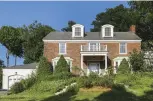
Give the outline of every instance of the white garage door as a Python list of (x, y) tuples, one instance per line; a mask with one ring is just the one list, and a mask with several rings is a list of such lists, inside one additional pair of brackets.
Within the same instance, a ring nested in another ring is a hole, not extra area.
[(13, 76), (9, 76), (8, 81), (8, 86), (9, 90), (10, 88), (14, 83), (18, 82), (23, 79), (24, 79), (24, 76), (20, 75), (11, 75)]

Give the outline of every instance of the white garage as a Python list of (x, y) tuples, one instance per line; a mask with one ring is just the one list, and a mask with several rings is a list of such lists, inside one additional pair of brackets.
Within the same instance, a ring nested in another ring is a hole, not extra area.
[(2, 88), (5, 89), (10, 89), (10, 88), (15, 82), (19, 82), (21, 80), (26, 78), (33, 72), (35, 72), (37, 65), (36, 63), (31, 63), (33, 64), (28, 64), (15, 66), (9, 67), (3, 69), (3, 79)]

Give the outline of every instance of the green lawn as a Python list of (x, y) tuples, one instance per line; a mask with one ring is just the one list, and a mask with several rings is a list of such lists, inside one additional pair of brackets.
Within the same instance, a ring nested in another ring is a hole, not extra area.
[(72, 92), (67, 92), (63, 94), (56, 96), (55, 97), (54, 93), (60, 90), (66, 86), (64, 85), (68, 85), (74, 80), (72, 79), (66, 80), (62, 80), (44, 81), (40, 82), (36, 84), (32, 87), (30, 89), (18, 94), (12, 95), (0, 96), (0, 101), (153, 101), (153, 90), (152, 86), (153, 82), (153, 78), (152, 74), (138, 74), (133, 77), (133, 76), (120, 75), (115, 77), (115, 82), (118, 83), (123, 83), (129, 86), (127, 88), (117, 87), (112, 87), (112, 89), (104, 92), (102, 87), (100, 91), (84, 91), (80, 90), (80, 91), (76, 93)]

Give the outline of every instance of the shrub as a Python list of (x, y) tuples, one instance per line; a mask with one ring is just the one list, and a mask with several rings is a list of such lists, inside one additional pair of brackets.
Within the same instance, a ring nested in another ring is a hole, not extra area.
[(108, 74), (109, 76), (113, 76), (114, 74), (114, 70), (112, 66), (108, 67)]
[(73, 76), (72, 73), (68, 72), (60, 72), (62, 73), (57, 73), (53, 74), (53, 79), (58, 79), (56, 80), (61, 79), (68, 79), (72, 77)]
[(36, 76), (33, 72), (28, 78), (21, 80), (21, 82), (23, 85), (24, 89), (28, 89), (36, 83)]
[(37, 75), (38, 79), (42, 79), (42, 80), (48, 77), (51, 73), (51, 67), (49, 63), (45, 57), (41, 57), (40, 60), (39, 65), (37, 69)]
[(16, 94), (21, 92), (24, 91), (24, 87), (22, 83), (20, 82), (15, 82), (17, 83), (13, 84), (10, 90), (11, 93)]
[(85, 79), (83, 83), (82, 87), (89, 88), (93, 87), (92, 80), (91, 81), (88, 77), (88, 79)]
[(66, 60), (65, 59), (63, 55), (62, 54), (58, 62), (57, 63), (56, 67), (55, 68), (55, 73), (68, 72), (70, 71), (69, 65), (68, 65)]
[(67, 91), (68, 92), (72, 93), (70, 94), (75, 94), (79, 91), (79, 87), (76, 85), (70, 85), (72, 86), (68, 86)]
[(143, 71), (144, 67), (143, 69), (144, 65), (144, 54), (142, 52), (138, 52), (138, 51), (134, 49), (132, 53), (130, 53), (129, 61), (132, 69), (134, 72), (139, 71)]
[(93, 72), (91, 72), (88, 77), (90, 80), (94, 80), (98, 78), (99, 78), (98, 74)]
[(117, 72), (120, 74), (125, 74), (130, 73), (130, 70), (128, 60), (127, 62), (125, 58), (124, 58), (121, 63), (119, 67)]
[(88, 77), (84, 76), (82, 77), (80, 77), (77, 82), (77, 83), (79, 86), (80, 87), (89, 88), (93, 86), (92, 83), (92, 79), (91, 81)]
[(114, 84), (113, 79), (111, 76), (105, 75), (107, 76), (99, 77), (99, 79), (95, 79), (93, 82), (93, 85), (96, 86), (109, 87), (110, 87)]

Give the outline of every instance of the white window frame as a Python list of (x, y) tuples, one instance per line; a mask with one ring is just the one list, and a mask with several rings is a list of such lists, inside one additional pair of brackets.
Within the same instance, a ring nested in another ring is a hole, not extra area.
[[(113, 37), (114, 35), (114, 26), (113, 26), (109, 24), (104, 24), (106, 25), (103, 25), (101, 29), (102, 29), (101, 32), (102, 30), (101, 34), (102, 32), (102, 37)], [(105, 36), (105, 28), (107, 28), (108, 26), (111, 30), (111, 35), (109, 36)]]
[[(123, 42), (119, 43), (119, 54), (127, 54), (127, 44), (128, 43)], [(125, 53), (121, 53), (120, 48), (121, 48), (121, 44), (125, 43), (123, 44), (125, 44)]]
[(97, 50), (94, 51), (99, 51), (100, 49), (100, 43), (98, 42), (89, 42), (88, 44), (88, 48), (91, 52), (90, 47), (91, 49), (91, 44), (94, 43), (96, 44), (97, 47), (98, 45)]
[[(72, 26), (72, 37), (84, 37), (84, 26), (80, 24), (76, 24)], [(75, 33), (75, 28), (77, 27), (81, 28), (81, 35), (80, 36), (76, 36)]]
[[(80, 27), (75, 27), (75, 32), (73, 33), (75, 33), (75, 37), (81, 37), (81, 29)], [(79, 28), (80, 32), (78, 31), (76, 31), (76, 28)], [(79, 32), (80, 34), (80, 35), (76, 35), (76, 32)]]
[[(62, 54), (62, 55), (67, 53), (66, 49), (67, 51), (67, 44), (64, 42), (60, 42), (59, 45), (59, 52), (60, 56)], [(61, 51), (61, 44), (65, 44), (65, 52), (66, 53), (61, 53), (60, 49)]]

